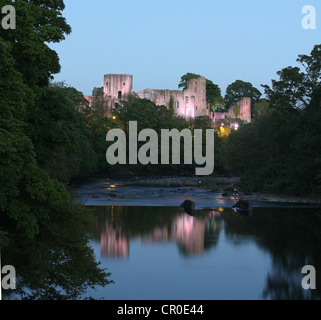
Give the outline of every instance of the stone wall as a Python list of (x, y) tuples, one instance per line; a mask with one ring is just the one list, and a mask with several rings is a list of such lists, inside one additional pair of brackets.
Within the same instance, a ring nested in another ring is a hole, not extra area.
[[(133, 90), (133, 76), (128, 74), (106, 74), (104, 77), (104, 83), (102, 88), (94, 88), (93, 95), (101, 91), (108, 100), (111, 108), (120, 100), (125, 98), (126, 95), (131, 94), (135, 94), (142, 99), (149, 99), (159, 106), (163, 105), (169, 108), (170, 99), (173, 98), (174, 104), (174, 109), (176, 114), (187, 118), (194, 118), (200, 116), (209, 116), (215, 122), (228, 118), (235, 118), (233, 107), (231, 107), (226, 113), (212, 113), (206, 101), (206, 78), (202, 77), (195, 79), (188, 80), (187, 88), (183, 91), (179, 90), (172, 90), (146, 89), (136, 94)], [(251, 122), (251, 98), (242, 98), (238, 103), (240, 107), (240, 113), (238, 118), (249, 123)], [(91, 104), (94, 98), (90, 96), (84, 96)]]
[(171, 97), (172, 97), (174, 102), (174, 109), (176, 114), (188, 118), (192, 118), (203, 115), (207, 115), (210, 116), (209, 109), (206, 102), (206, 79), (202, 77), (197, 79), (192, 79), (188, 82), (187, 89), (183, 91), (177, 90), (166, 90), (146, 89), (138, 93), (138, 96), (143, 99), (143, 98), (148, 99), (152, 101), (157, 105), (165, 105), (168, 109)]
[[(237, 118), (247, 123), (251, 123), (252, 119), (251, 114), (251, 98), (246, 97), (244, 98), (243, 98), (237, 103), (240, 107), (240, 112)], [(236, 117), (234, 111), (234, 106), (231, 106), (228, 111), (223, 113), (221, 112), (215, 112), (214, 115), (214, 122), (219, 122), (227, 118), (235, 119)]]

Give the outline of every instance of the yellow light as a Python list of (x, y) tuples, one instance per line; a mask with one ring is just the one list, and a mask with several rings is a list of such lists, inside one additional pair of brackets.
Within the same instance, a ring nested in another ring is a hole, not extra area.
[(114, 117), (111, 119), (116, 120), (116, 116), (112, 116)]

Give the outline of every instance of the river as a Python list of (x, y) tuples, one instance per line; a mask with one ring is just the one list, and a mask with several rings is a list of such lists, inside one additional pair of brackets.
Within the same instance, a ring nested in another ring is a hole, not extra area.
[[(85, 204), (85, 208), (66, 217), (63, 208), (54, 221), (44, 226), (45, 230), (35, 240), (21, 239), (16, 234), (6, 251), (2, 253), (3, 263), (15, 266), (17, 270), (17, 291), (3, 292), (5, 299), (37, 299), (154, 300), (283, 300), (320, 299), (321, 276), (317, 276), (321, 269), (321, 207), (318, 205), (264, 201), (252, 201), (253, 208), (251, 214), (243, 214), (231, 208), (238, 200), (238, 194), (232, 191), (224, 196), (219, 192), (212, 192), (200, 187), (197, 180), (184, 184), (160, 183), (156, 184), (122, 180), (97, 179), (84, 182), (75, 188), (75, 201)], [(307, 265), (313, 266), (316, 273), (315, 283), (312, 277), (308, 284), (315, 284), (316, 289), (304, 289), (301, 284), (306, 275), (301, 269)], [(180, 206), (185, 199), (195, 201), (196, 212), (191, 216)], [(97, 268), (98, 264), (108, 274), (108, 282), (103, 281), (107, 278)]]
[[(320, 299), (319, 278), (317, 276), (317, 290), (304, 290), (301, 283), (304, 276), (301, 269), (306, 265), (313, 265), (318, 273), (321, 266), (320, 256), (321, 238), (321, 209), (313, 206), (296, 204), (283, 204), (272, 202), (253, 202), (253, 211), (249, 216), (238, 213), (231, 209), (237, 200), (237, 196), (232, 194), (224, 198), (221, 193), (213, 193), (194, 186), (180, 187), (140, 186), (106, 180), (98, 180), (81, 186), (76, 190), (81, 200), (89, 207), (93, 209), (96, 223), (96, 231), (91, 243), (97, 259), (111, 274), (114, 284), (89, 290), (86, 294), (96, 299), (125, 299), (129, 300), (150, 299), (196, 300), (245, 299), (251, 300), (272, 299)], [(195, 216), (188, 215), (179, 206), (186, 199), (195, 201), (197, 212)]]

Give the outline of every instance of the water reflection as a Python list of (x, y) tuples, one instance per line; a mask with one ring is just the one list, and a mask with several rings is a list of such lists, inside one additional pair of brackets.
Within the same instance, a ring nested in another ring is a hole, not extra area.
[(209, 247), (209, 244), (214, 245), (222, 226), (221, 215), (222, 211), (216, 210), (212, 210), (197, 217), (190, 216), (181, 211), (176, 208), (166, 208), (166, 214), (160, 214), (162, 208), (138, 208), (116, 207), (100, 207), (95, 209), (100, 222), (97, 227), (96, 239), (100, 239), (101, 251), (101, 255), (105, 257), (122, 258), (128, 258), (130, 251), (130, 241), (132, 237), (144, 243), (164, 243), (175, 242), (183, 255), (188, 256), (194, 255), (199, 256), (203, 255), (204, 249)]
[(12, 231), (9, 235), (8, 245), (1, 250), (1, 264), (14, 266), (16, 270), (16, 290), (3, 290), (3, 300), (23, 299), (28, 300), (76, 300), (82, 298), (91, 298), (84, 295), (88, 289), (97, 286), (104, 287), (113, 283), (110, 273), (105, 269), (100, 267), (100, 263), (96, 261), (95, 255), (90, 243), (90, 235), (95, 222), (87, 209), (80, 206), (73, 206), (68, 203), (57, 207), (51, 219), (47, 219), (45, 224), (41, 225), (38, 233), (34, 239), (22, 237), (19, 232)]
[[(133, 240), (137, 240), (143, 245), (164, 244), (165, 247), (172, 243), (177, 246), (179, 254), (182, 258), (192, 257), (196, 258), (205, 257), (209, 260), (227, 266), (225, 271), (220, 269), (220, 276), (228, 282), (230, 278), (229, 268), (237, 268), (240, 262), (233, 257), (237, 250), (256, 262), (256, 258), (253, 246), (268, 257), (270, 267), (264, 273), (264, 286), (257, 284), (260, 295), (251, 297), (253, 299), (320, 299), (320, 277), (317, 276), (317, 290), (306, 291), (301, 288), (301, 281), (303, 277), (301, 271), (303, 266), (309, 264), (315, 266), (316, 270), (321, 270), (321, 257), (320, 253), (321, 237), (321, 212), (317, 209), (271, 208), (254, 208), (251, 216), (246, 216), (229, 209), (210, 209), (204, 210), (194, 217), (186, 214), (181, 208), (137, 207), (95, 207), (96, 226), (95, 239), (100, 242), (101, 255), (110, 258), (125, 258), (130, 259), (130, 248)], [(214, 278), (217, 272), (214, 268), (197, 274), (199, 282), (203, 284), (199, 291), (209, 299), (221, 298), (221, 287), (210, 286), (207, 293), (204, 283), (205, 278)], [(249, 273), (248, 278), (244, 279), (249, 285), (256, 286), (253, 274)], [(247, 287), (235, 287), (235, 292), (241, 292), (238, 298), (242, 299)], [(177, 300), (183, 292), (183, 288), (177, 288)], [(213, 260), (215, 250), (221, 253)], [(243, 275), (241, 267), (237, 272)]]

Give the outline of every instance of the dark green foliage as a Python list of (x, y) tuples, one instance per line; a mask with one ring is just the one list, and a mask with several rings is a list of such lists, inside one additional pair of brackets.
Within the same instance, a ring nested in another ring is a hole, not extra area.
[(321, 86), (320, 69), (321, 53), (320, 46), (316, 46), (309, 56), (300, 56), (299, 61), (304, 63), (305, 71), (300, 72), (298, 68), (288, 67), (279, 72), (280, 81), (273, 81), (272, 89), (265, 85), (266, 93), (270, 101), (270, 108), (264, 106), (265, 110), (252, 124), (242, 126), (239, 131), (233, 132), (222, 147), (221, 155), (226, 170), (242, 176), (243, 187), (251, 191), (262, 190), (303, 194), (316, 193), (321, 190), (320, 170), (321, 148)]
[(252, 106), (252, 117), (254, 121), (265, 115), (270, 112), (270, 104), (268, 100), (266, 99), (260, 99), (259, 101), (254, 103)]
[(202, 76), (194, 73), (187, 73), (181, 77), (181, 80), (178, 86), (179, 89), (180, 87), (183, 91), (187, 89), (189, 80), (194, 79), (200, 78)]
[(21, 74), (14, 69), (14, 59), (11, 57), (9, 49), (11, 47), (0, 38), (1, 63), (0, 64), (1, 82), (3, 82), (0, 87), (0, 110), (1, 114), (0, 123), (0, 178), (1, 182), (0, 189), (0, 217), (1, 221), (10, 226), (16, 228), (24, 235), (32, 238), (39, 232), (39, 223), (47, 219), (51, 207), (55, 206), (61, 201), (66, 201), (69, 197), (63, 186), (51, 179), (45, 171), (39, 168), (35, 158), (35, 153), (33, 144), (25, 132), (26, 124), (24, 121), (24, 112), (26, 95), (29, 91), (22, 81)]
[[(111, 114), (116, 118), (100, 117), (95, 118), (92, 114), (89, 118), (88, 125), (91, 131), (93, 138), (93, 146), (98, 158), (98, 164), (97, 171), (101, 173), (106, 173), (114, 175), (147, 174), (163, 175), (167, 174), (188, 175), (195, 174), (195, 164), (187, 165), (184, 164), (184, 140), (181, 138), (181, 165), (175, 165), (171, 164), (172, 160), (170, 155), (170, 164), (166, 165), (160, 165), (161, 160), (159, 151), (159, 165), (151, 165), (153, 164), (143, 165), (139, 164), (135, 165), (109, 165), (106, 160), (106, 152), (108, 148), (113, 142), (106, 142), (106, 135), (109, 130), (116, 128), (120, 128), (125, 131), (127, 139), (129, 138), (129, 121), (137, 121), (138, 133), (144, 129), (154, 129), (158, 134), (158, 150), (161, 151), (161, 130), (165, 129), (182, 131), (184, 129), (204, 129), (212, 128), (212, 123), (210, 117), (199, 117), (193, 120), (188, 121), (182, 117), (174, 116), (173, 111), (163, 106), (157, 106), (151, 101), (147, 99), (140, 99), (134, 96), (128, 96), (126, 100), (117, 103)], [(138, 142), (138, 151), (143, 144), (146, 142)], [(203, 142), (205, 146), (205, 130)]]
[(60, 14), (65, 7), (63, 0), (43, 0), (31, 1), (21, 0), (17, 1), (1, 0), (0, 5), (1, 9), (5, 5), (11, 5), (15, 6), (17, 19), (16, 24), (16, 29), (9, 32), (0, 28), (0, 37), (6, 41), (11, 43), (12, 47), (11, 52), (16, 62), (16, 70), (22, 73), (24, 83), (33, 88), (42, 87), (47, 86), (52, 75), (60, 71), (60, 67), (58, 55), (54, 50), (50, 49), (47, 43), (55, 42), (59, 42), (65, 38), (71, 31), (71, 27), (67, 24), (65, 18)]
[(175, 110), (174, 107), (174, 101), (173, 96), (170, 96), (169, 107), (170, 112), (174, 115)]
[(128, 121), (138, 121), (138, 131), (147, 128), (151, 129), (155, 129), (158, 123), (157, 116), (157, 108), (155, 104), (151, 101), (147, 99), (140, 99), (133, 96), (128, 96), (126, 101), (122, 101), (121, 103), (117, 105), (113, 111), (113, 114), (121, 125), (123, 130), (128, 131)]
[(229, 85), (226, 90), (225, 98), (224, 98), (226, 105), (228, 108), (232, 106), (236, 103), (242, 98), (244, 97), (248, 97), (252, 99), (253, 103), (257, 102), (260, 98), (262, 94), (259, 90), (254, 87), (251, 83), (242, 81), (243, 80), (236, 80), (236, 81)]
[(85, 125), (85, 118), (77, 109), (81, 102), (82, 94), (73, 88), (53, 86), (43, 90), (37, 97), (34, 105), (28, 108), (27, 116), (28, 118), (28, 134), (31, 138), (36, 149), (38, 163), (49, 172), (50, 176), (68, 184), (71, 179), (81, 175), (88, 175), (94, 172), (97, 165), (96, 155), (91, 145), (91, 134), (89, 130)]
[[(12, 3), (17, 10), (17, 30), (7, 30), (0, 28), (0, 221), (0, 248), (2, 256), (19, 269), (19, 283), (37, 292), (29, 298), (57, 299), (74, 298), (87, 287), (97, 284), (105, 285), (109, 283), (108, 274), (103, 270), (99, 269), (92, 252), (88, 245), (88, 233), (83, 206), (75, 205), (65, 185), (56, 179), (66, 182), (80, 174), (93, 172), (96, 166), (96, 157), (91, 146), (91, 134), (87, 128), (84, 116), (77, 110), (76, 106), (85, 106), (82, 95), (73, 88), (57, 87), (48, 87), (49, 81), (53, 74), (60, 70), (58, 55), (47, 46), (47, 42), (58, 42), (71, 31), (61, 14), (64, 7), (63, 1), (58, 0), (36, 1), (0, 1), (0, 7)], [(47, 292), (42, 291), (42, 286), (49, 287)], [(77, 267), (82, 264), (83, 269), (78, 272)], [(45, 247), (45, 253), (39, 251)]]
[(3, 263), (15, 266), (19, 279), (16, 292), (24, 299), (33, 300), (51, 300), (82, 299), (88, 287), (94, 287), (98, 285), (104, 286), (113, 282), (109, 280), (110, 274), (105, 269), (101, 269), (96, 261), (93, 250), (89, 243), (94, 226), (92, 216), (90, 211), (82, 206), (73, 204), (69, 201), (58, 203), (52, 210), (51, 219), (40, 225), (40, 232), (32, 241), (13, 229), (10, 233), (9, 240), (9, 244), (2, 252)]

